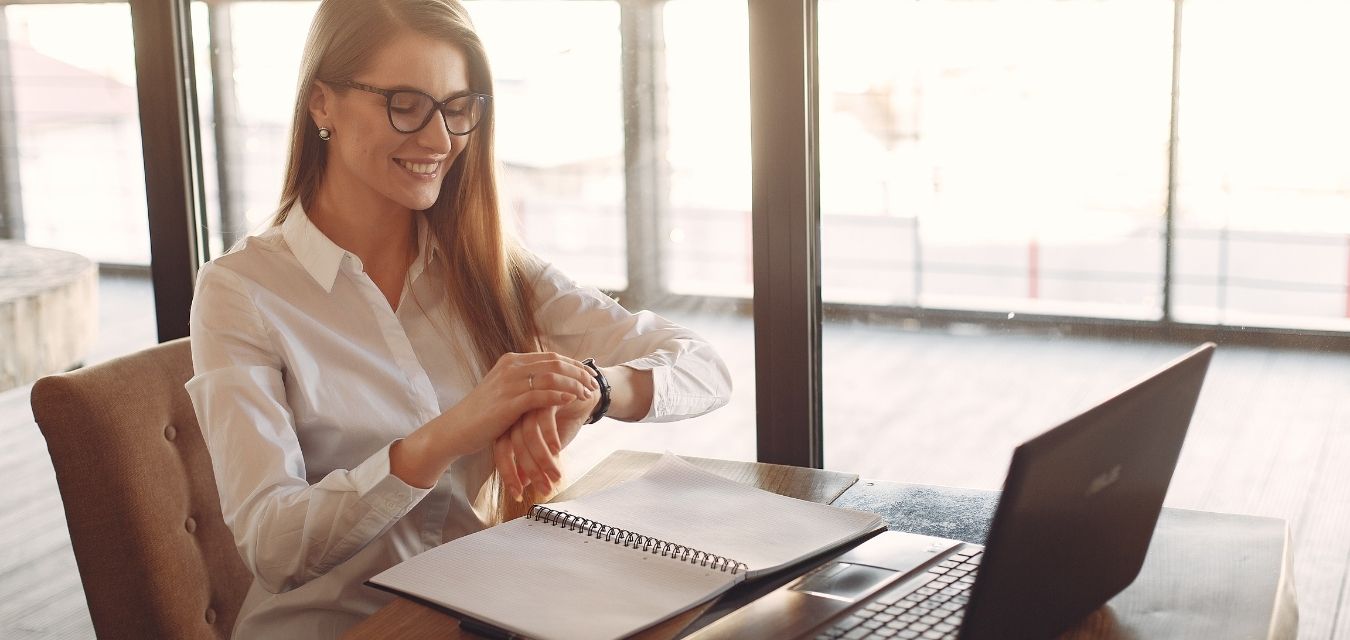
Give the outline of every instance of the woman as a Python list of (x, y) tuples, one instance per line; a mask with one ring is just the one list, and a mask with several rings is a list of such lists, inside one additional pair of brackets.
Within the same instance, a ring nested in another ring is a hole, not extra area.
[(507, 506), (528, 507), (528, 494), (548, 495), (559, 480), (558, 452), (584, 424), (606, 416), (623, 420), (663, 421), (698, 415), (726, 404), (731, 381), (719, 357), (696, 335), (647, 312), (631, 314), (594, 289), (580, 287), (512, 242), (500, 230), (492, 148), (491, 79), (486, 58), (464, 10), (455, 0), (325, 0), (317, 11), (303, 58), (285, 187), (273, 226), (200, 270), (191, 324), (195, 377), (187, 384), (210, 451), (224, 515), (243, 559), (255, 578), (235, 625), (235, 637), (334, 637), (386, 603), (390, 597), (362, 585), (368, 577), (428, 548), (502, 520)]

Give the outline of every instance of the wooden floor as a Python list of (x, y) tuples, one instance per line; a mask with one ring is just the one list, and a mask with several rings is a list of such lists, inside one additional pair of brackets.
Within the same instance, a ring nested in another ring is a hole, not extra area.
[[(1187, 349), (1183, 345), (1120, 342), (988, 333), (972, 326), (937, 332), (856, 326), (828, 326), (824, 334), (826, 466), (879, 479), (998, 489), (1011, 451), (1018, 442), (1068, 417)], [(1296, 587), (1300, 606), (1300, 639), (1350, 638), (1348, 570), (1350, 566), (1350, 355), (1223, 346), (1215, 357), (1168, 500), (1169, 506), (1281, 517), (1294, 533)], [(54, 476), (28, 406), (28, 387), (0, 393), (0, 557), (0, 638), (87, 638), (93, 635), (70, 548)], [(606, 422), (588, 429), (569, 450), (569, 466), (576, 475), (617, 447), (712, 457), (754, 459), (753, 331), (747, 319), (668, 312), (669, 316), (699, 331), (719, 348), (732, 371), (737, 386), (730, 406), (700, 419), (664, 425), (625, 425)], [(92, 363), (154, 343), (153, 303), (147, 280), (102, 279), (102, 338)]]

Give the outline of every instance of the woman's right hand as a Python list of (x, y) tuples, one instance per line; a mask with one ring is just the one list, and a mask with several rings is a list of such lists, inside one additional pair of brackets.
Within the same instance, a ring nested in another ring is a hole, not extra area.
[(522, 354), (510, 353), (503, 355), (477, 386), (450, 411), (458, 414), (455, 429), (467, 446), (466, 454), (487, 447), (526, 413), (538, 409), (568, 404), (579, 398), (588, 398), (598, 391), (598, 384), (589, 369), (577, 360), (556, 353), (543, 352)]
[(509, 353), (502, 355), (476, 387), (455, 406), (395, 444), (390, 450), (391, 472), (410, 485), (425, 488), (432, 487), (454, 458), (486, 448), (523, 415), (535, 409), (565, 405), (579, 398), (587, 398), (598, 391), (598, 384), (588, 368), (572, 358), (551, 352)]

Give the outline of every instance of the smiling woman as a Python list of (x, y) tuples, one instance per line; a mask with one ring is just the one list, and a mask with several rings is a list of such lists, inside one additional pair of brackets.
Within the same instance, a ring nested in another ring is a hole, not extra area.
[[(340, 79), (314, 82), (309, 98), (308, 111), (320, 130), (316, 132), (330, 147), (334, 162), (328, 172), (332, 186), (320, 190), (312, 218), (322, 228), (320, 209), (331, 210), (336, 202), (365, 204), (362, 215), (378, 222), (383, 208), (391, 215), (429, 208), (437, 198), (444, 172), (465, 148), (466, 136), (478, 122), (466, 122), (466, 113), (482, 117), (482, 109), (470, 111), (457, 103), (455, 111), (445, 108), (452, 101), (469, 102), (467, 59), (459, 46), (409, 31), (396, 35), (358, 75), (362, 80)], [(439, 110), (443, 126), (426, 127)], [(447, 96), (444, 105), (424, 92), (428, 91)], [(375, 85), (412, 89), (399, 91), (379, 88)], [(347, 76), (344, 68), (329, 72)]]
[(363, 584), (372, 575), (428, 548), (500, 521), (556, 489), (561, 476), (559, 455), (583, 427), (606, 416), (625, 421), (665, 421), (700, 415), (727, 403), (730, 377), (718, 354), (699, 336), (649, 312), (631, 313), (600, 292), (577, 284), (503, 232), (493, 161), (492, 79), (482, 46), (462, 6), (452, 0), (328, 0), (319, 5), (302, 60), (281, 203), (270, 227), (201, 269), (193, 304), (191, 330), (195, 375), (187, 385), (211, 454), (225, 520), (254, 581), (233, 633), (237, 637), (334, 637), (389, 599)]

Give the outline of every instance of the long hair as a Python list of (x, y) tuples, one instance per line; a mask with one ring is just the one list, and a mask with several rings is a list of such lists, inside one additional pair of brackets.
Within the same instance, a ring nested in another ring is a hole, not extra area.
[[(439, 259), (448, 276), (448, 306), (466, 326), (476, 362), (469, 365), (480, 379), (503, 353), (539, 351), (539, 332), (534, 320), (535, 305), (525, 273), (522, 249), (502, 230), (493, 148), (494, 118), (490, 110), (470, 135), (462, 152), (447, 170), (436, 202), (423, 213), (441, 249)], [(297, 200), (310, 207), (324, 176), (328, 151), (307, 108), (316, 81), (338, 82), (351, 79), (367, 67), (377, 52), (401, 32), (411, 31), (455, 45), (467, 58), (470, 91), (492, 95), (493, 83), (486, 55), (465, 8), (456, 0), (324, 0), (318, 9), (309, 32), (301, 63), (284, 186), (273, 225), (281, 224)], [(529, 500), (517, 506), (505, 500), (499, 477), (493, 473), (496, 521), (522, 513)]]

